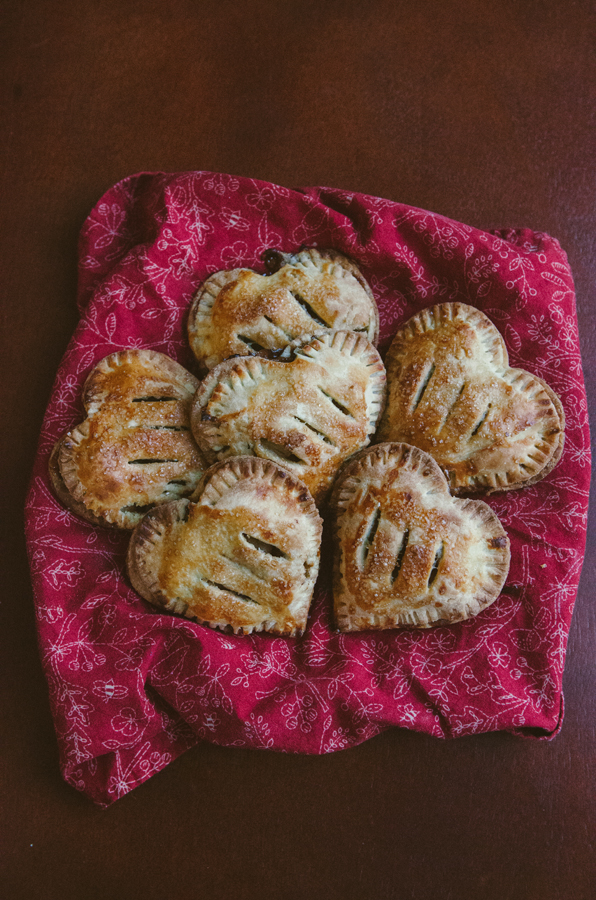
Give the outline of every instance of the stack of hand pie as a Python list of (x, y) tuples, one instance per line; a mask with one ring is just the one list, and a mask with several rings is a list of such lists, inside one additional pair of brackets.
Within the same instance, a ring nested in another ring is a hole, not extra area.
[(73, 512), (94, 524), (133, 530), (128, 553), (129, 578), (137, 593), (160, 608), (239, 635), (260, 631), (291, 636), (303, 633), (318, 572), (322, 526), (317, 506), (328, 505), (333, 523), (335, 546), (334, 589), (335, 620), (340, 631), (445, 624), (473, 616), (499, 596), (509, 568), (509, 541), (497, 517), (484, 502), (452, 495), (519, 488), (534, 483), (551, 471), (563, 451), (564, 417), (560, 401), (546, 384), (523, 370), (510, 368), (503, 339), (484, 313), (463, 304), (449, 303), (419, 313), (398, 331), (387, 356), (387, 374), (374, 344), (378, 334), (378, 314), (372, 292), (355, 264), (336, 252), (310, 249), (291, 255), (270, 250), (265, 256), (266, 276), (245, 268), (215, 273), (203, 283), (189, 309), (188, 340), (204, 377), (201, 382), (166, 355), (144, 350), (116, 353), (102, 360), (91, 372), (84, 387), (85, 420), (61, 438), (51, 455), (50, 472), (55, 493)]

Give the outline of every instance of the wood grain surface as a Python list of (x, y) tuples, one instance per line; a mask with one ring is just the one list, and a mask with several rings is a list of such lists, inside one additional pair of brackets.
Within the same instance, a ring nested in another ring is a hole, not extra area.
[(103, 192), (120, 178), (138, 171), (203, 169), (256, 177), (289, 186), (326, 185), (360, 191), (422, 207), (482, 228), (524, 226), (556, 235), (567, 252), (575, 275), (585, 371), (593, 412), (596, 395), (595, 238), (595, 128), (594, 5), (590, 2), (431, 0), (318, 1), (144, 0), (5, 0), (0, 9), (2, 121), (2, 516), (4, 589), (0, 609), (2, 739), (0, 743), (0, 894), (8, 900), (116, 900), (134, 898), (302, 900), (427, 900), (592, 900), (596, 895), (596, 726), (595, 536), (592, 528), (569, 644), (565, 680), (566, 717), (561, 734), (550, 744), (495, 734), (445, 742), (394, 729), (355, 749), (318, 759), (199, 745), (105, 812), (61, 782), (45, 681), (37, 652), (33, 606), (22, 528), (22, 508), (42, 418), (55, 372), (76, 323), (76, 240), (82, 221)]

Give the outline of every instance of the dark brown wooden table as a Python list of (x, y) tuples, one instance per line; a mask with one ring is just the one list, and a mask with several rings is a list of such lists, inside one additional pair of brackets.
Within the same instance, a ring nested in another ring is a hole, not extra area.
[(57, 366), (75, 325), (76, 243), (79, 226), (107, 187), (134, 171), (203, 169), (257, 177), (290, 186), (322, 184), (360, 191), (426, 208), (482, 228), (523, 225), (556, 235), (567, 251), (575, 274), (586, 378), (594, 411), (596, 384), (594, 176), (596, 162), (592, 2), (447, 0), (441, 3), (404, 0), (273, 2), (217, 0), (60, 0), (5, 0), (0, 9), (2, 60), (2, 288), (3, 594), (0, 608), (1, 788), (0, 895), (8, 900), (83, 900), (235, 898), (475, 900), (592, 900), (596, 895), (595, 833), (596, 733), (595, 533), (593, 526), (569, 643), (565, 677), (566, 717), (562, 733), (551, 743), (528, 742), (498, 733), (444, 742), (396, 729), (352, 750), (317, 759), (200, 745), (104, 812), (61, 781), (45, 682), (38, 657), (31, 592), (22, 528), (22, 507), (42, 417)]

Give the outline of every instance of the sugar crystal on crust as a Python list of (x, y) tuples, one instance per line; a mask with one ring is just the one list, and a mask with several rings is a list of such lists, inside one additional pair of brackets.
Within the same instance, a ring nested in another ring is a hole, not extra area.
[(497, 598), (505, 581), (509, 566), (509, 540), (497, 517), (483, 501), (451, 498), (446, 479), (432, 457), (416, 448), (402, 443), (383, 443), (367, 449), (347, 464), (335, 485), (330, 503), (335, 519), (334, 603), (336, 624), (341, 632), (407, 626), (424, 628), (463, 620), (475, 615)]
[(424, 310), (406, 323), (396, 334), (387, 355), (388, 400), (376, 437), (376, 441), (397, 441), (409, 443), (432, 455), (445, 473), (453, 493), (507, 490), (534, 483), (550, 472), (561, 456), (564, 439), (564, 412), (559, 399), (544, 381), (521, 369), (510, 368), (504, 341), (492, 322), (480, 311), (460, 303), (447, 303)]

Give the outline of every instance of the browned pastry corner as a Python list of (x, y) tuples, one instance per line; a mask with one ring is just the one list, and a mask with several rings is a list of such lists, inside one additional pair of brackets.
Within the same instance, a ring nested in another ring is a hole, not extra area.
[(271, 460), (285, 467), (306, 484), (318, 503), (322, 501), (343, 461), (369, 443), (383, 406), (385, 387), (385, 372), (379, 353), (365, 337), (352, 332), (340, 331), (307, 336), (293, 344), (287, 360), (268, 360), (257, 357), (237, 358), (221, 363), (208, 374), (198, 390), (192, 407), (191, 424), (194, 435), (208, 462), (232, 456), (253, 455)]
[(212, 275), (202, 284), (191, 305), (188, 321), (188, 337), (191, 348), (203, 370), (207, 370), (233, 355), (245, 356), (276, 351), (300, 335), (324, 329), (350, 330), (362, 333), (373, 343), (377, 340), (379, 325), (378, 310), (371, 290), (355, 263), (337, 252), (308, 249), (291, 255), (272, 250), (264, 254), (269, 275), (261, 275), (248, 268), (221, 271)]
[(304, 630), (318, 572), (322, 524), (312, 497), (304, 485), (284, 469), (269, 461), (250, 457), (237, 457), (217, 464), (208, 470), (192, 498), (174, 501), (158, 507), (147, 514), (132, 534), (128, 554), (128, 569), (131, 582), (136, 591), (149, 602), (168, 612), (182, 614), (208, 626), (240, 634), (266, 632), (289, 636), (300, 635)]
[(152, 506), (192, 493), (206, 467), (200, 451), (191, 435), (189, 419), (191, 402), (198, 385), (198, 380), (168, 356), (149, 350), (131, 350), (113, 354), (103, 359), (90, 373), (83, 388), (83, 401), (87, 415), (84, 421), (65, 434), (56, 445), (51, 456), (49, 468), (52, 485), (57, 498), (74, 513), (92, 523), (126, 529), (132, 529)]
[(484, 313), (463, 303), (445, 303), (422, 311), (407, 322), (396, 334), (386, 357), (388, 391), (387, 404), (376, 437), (376, 441), (394, 441), (410, 443), (432, 455), (447, 477), (453, 493), (504, 491), (534, 484), (548, 474), (559, 460), (563, 450), (565, 416), (560, 400), (545, 382), (522, 369), (509, 368), (506, 346), (497, 329)]
[(407, 626), (421, 628), (458, 622), (476, 615), (496, 600), (506, 580), (510, 558), (509, 540), (499, 520), (487, 504), (479, 500), (452, 498), (444, 475), (432, 457), (417, 448), (401, 443), (383, 443), (367, 449), (346, 464), (334, 487), (331, 502), (335, 522), (334, 611), (337, 627), (344, 632)]

